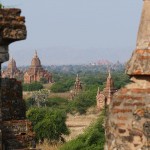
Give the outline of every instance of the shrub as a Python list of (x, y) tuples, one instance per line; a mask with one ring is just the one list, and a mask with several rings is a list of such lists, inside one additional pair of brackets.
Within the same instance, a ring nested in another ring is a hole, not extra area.
[(105, 130), (103, 125), (104, 123), (104, 113), (102, 113), (95, 124), (91, 125), (82, 135), (80, 135), (75, 139), (71, 141), (70, 141), (62, 146), (60, 149), (61, 150), (104, 150), (105, 136)]
[(37, 90), (43, 89), (43, 85), (39, 82), (33, 82), (35, 83), (27, 84), (23, 84), (23, 90), (26, 91), (39, 91)]
[(53, 98), (48, 98), (47, 105), (47, 107), (56, 108), (66, 110), (68, 102), (68, 100), (60, 97), (51, 97)]
[(50, 142), (55, 141), (57, 141), (61, 139), (62, 134), (66, 134), (65, 135), (69, 134), (69, 131), (65, 123), (66, 119), (66, 115), (63, 111), (57, 110), (55, 108), (55, 110), (47, 108), (32, 108), (27, 111), (27, 118), (32, 122), (34, 131), (35, 131), (36, 135), (36, 139), (38, 140), (42, 140), (46, 139)]
[(69, 91), (72, 86), (73, 86), (74, 82), (72, 79), (68, 79), (66, 80), (61, 81), (54, 83), (51, 87), (51, 91), (55, 93), (61, 92), (65, 92)]
[(92, 90), (83, 91), (72, 100), (74, 101), (70, 101), (68, 104), (67, 111), (71, 113), (74, 112), (72, 111), (79, 112), (81, 114), (87, 113), (86, 112), (86, 110), (90, 107), (95, 105), (96, 103), (96, 93), (97, 89), (90, 89)]

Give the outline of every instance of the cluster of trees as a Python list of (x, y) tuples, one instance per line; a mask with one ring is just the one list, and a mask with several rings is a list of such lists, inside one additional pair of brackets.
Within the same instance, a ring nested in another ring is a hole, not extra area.
[(25, 83), (23, 85), (23, 91), (37, 91), (43, 89), (43, 85), (39, 82), (34, 82), (29, 84)]
[(39, 108), (35, 107), (37, 108), (32, 108), (27, 111), (27, 118), (32, 122), (33, 126), (33, 130), (35, 131), (36, 135), (36, 140), (39, 141), (44, 141), (44, 139), (46, 139), (50, 142), (54, 142), (59, 141), (63, 139), (62, 135), (68, 135), (69, 133), (69, 131), (65, 123), (66, 119), (66, 113), (63, 111), (57, 109), (43, 108)]
[(85, 114), (88, 108), (95, 105), (96, 103), (95, 97), (96, 95), (96, 90), (88, 90), (80, 93), (76, 96), (75, 96), (73, 100), (68, 100), (64, 98), (59, 97), (43, 98), (42, 99), (41, 91), (35, 92), (33, 92), (33, 96), (29, 98), (26, 102), (27, 109), (29, 109), (33, 107), (40, 107), (45, 106), (52, 109), (57, 109), (65, 111), (67, 113), (75, 114), (76, 113)]

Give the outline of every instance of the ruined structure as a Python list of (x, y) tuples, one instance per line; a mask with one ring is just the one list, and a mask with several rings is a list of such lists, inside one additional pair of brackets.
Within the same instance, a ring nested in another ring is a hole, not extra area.
[(106, 85), (106, 86), (103, 91), (100, 91), (98, 87), (98, 89), (96, 98), (97, 106), (97, 110), (99, 110), (99, 111), (103, 109), (105, 106), (109, 105), (112, 100), (112, 98), (113, 94), (117, 91), (116, 90), (114, 87), (114, 83), (112, 78), (111, 75), (110, 71), (109, 70), (109, 74), (107, 78)]
[(106, 121), (106, 141), (105, 150), (150, 150), (150, 0), (144, 0), (143, 10), (142, 12), (141, 21), (138, 34), (137, 41), (136, 49), (133, 53), (132, 56), (127, 65), (126, 71), (128, 75), (130, 75), (132, 83), (127, 85), (116, 93), (115, 93), (112, 101), (109, 108), (108, 113), (108, 117)]
[(41, 62), (37, 54), (37, 52), (35, 52), (35, 54), (31, 62), (31, 65), (27, 71), (25, 72), (24, 77), (24, 83), (30, 83), (38, 81), (42, 80), (40, 79), (43, 78), (48, 82), (46, 83), (51, 83), (52, 81), (52, 74), (45, 70), (43, 68), (41, 64)]
[(2, 71), (2, 78), (15, 78), (20, 81), (23, 79), (23, 72), (18, 69), (16, 65), (16, 61), (12, 58), (11, 58), (8, 64), (8, 65), (7, 69)]
[(74, 85), (74, 89), (70, 91), (70, 94), (72, 100), (82, 89), (83, 89), (82, 84), (80, 80), (79, 76), (77, 73), (76, 79)]
[[(22, 88), (21, 83), (17, 81), (14, 79), (2, 79), (0, 75), (0, 150), (7, 150), (20, 149), (27, 148), (31, 147), (32, 143), (31, 145), (34, 135), (32, 131), (31, 124), (29, 121), (25, 120), (25, 107), (24, 102), (22, 98)], [(20, 9), (0, 9), (0, 68), (2, 63), (9, 60), (9, 56), (8, 49), (9, 44), (16, 41), (25, 39), (26, 37), (26, 33), (25, 18), (21, 16), (20, 17), (21, 11)]]
[(81, 91), (82, 89), (82, 84), (80, 80), (79, 75), (77, 73), (76, 80), (74, 85), (74, 89), (75, 93), (77, 93)]

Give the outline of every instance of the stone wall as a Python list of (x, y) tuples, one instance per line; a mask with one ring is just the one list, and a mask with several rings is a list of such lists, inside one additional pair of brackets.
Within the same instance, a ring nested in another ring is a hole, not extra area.
[(113, 101), (110, 106), (109, 111), (109, 116), (108, 118), (106, 127), (107, 147), (108, 150), (149, 150), (150, 148), (150, 95), (150, 78), (148, 77), (143, 78), (139, 77), (139, 78), (134, 80), (134, 82), (126, 86), (120, 90), (114, 95), (113, 100)]
[(11, 79), (5, 78), (3, 79), (2, 80), (2, 96), (1, 94), (2, 98), (2, 119), (3, 121), (12, 120), (25, 119), (25, 103), (23, 99), (22, 98), (22, 87), (21, 82), (20, 82), (15, 79)]
[(2, 90), (1, 97), (2, 95), (1, 101), (2, 103), (1, 108), (1, 112), (2, 120), (0, 123), (0, 125), (2, 133), (3, 149), (6, 150), (18, 149), (23, 148), (32, 147), (32, 142), (34, 142), (34, 136), (35, 136), (32, 130), (32, 127), (31, 122), (27, 121), (25, 118), (25, 104), (23, 99), (22, 98), (22, 87), (21, 82), (20, 82), (15, 79), (10, 79), (6, 78), (8, 79), (2, 79), (1, 83), (2, 87), (1, 92)]

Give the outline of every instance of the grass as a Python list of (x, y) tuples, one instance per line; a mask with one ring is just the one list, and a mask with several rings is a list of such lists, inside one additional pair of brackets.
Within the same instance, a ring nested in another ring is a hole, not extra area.
[(42, 143), (44, 144), (38, 144), (36, 148), (42, 150), (58, 150), (60, 148), (61, 144), (52, 144), (48, 143), (46, 140)]

